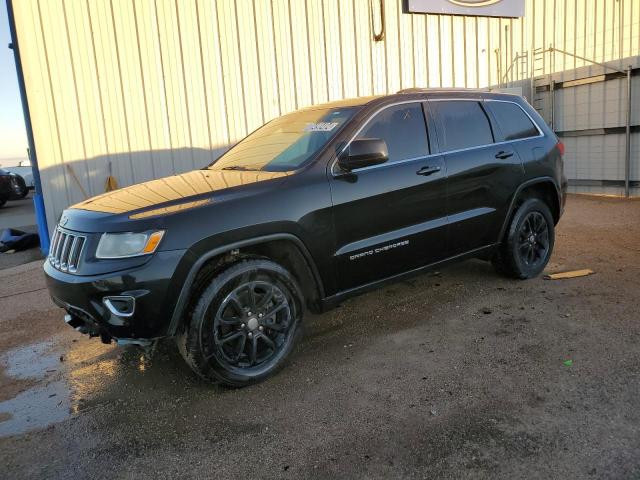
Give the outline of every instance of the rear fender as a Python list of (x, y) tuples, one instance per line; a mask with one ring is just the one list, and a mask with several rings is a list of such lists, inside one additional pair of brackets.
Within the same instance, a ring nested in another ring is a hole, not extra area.
[(512, 197), (508, 211), (508, 213), (505, 218), (498, 238), (500, 242), (504, 237), (504, 235), (509, 225), (509, 223), (517, 207), (517, 200), (521, 197), (522, 193), (525, 189), (534, 185), (543, 184), (552, 184), (557, 196), (558, 205), (562, 207), (562, 195), (560, 189), (552, 177), (546, 177), (538, 177), (525, 182), (520, 185)]

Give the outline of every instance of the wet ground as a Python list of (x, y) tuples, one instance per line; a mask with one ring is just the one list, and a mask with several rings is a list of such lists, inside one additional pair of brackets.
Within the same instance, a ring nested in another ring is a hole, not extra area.
[(500, 278), (486, 262), (470, 261), (350, 300), (334, 311), (306, 318), (306, 336), (284, 371), (265, 383), (239, 391), (207, 386), (190, 373), (171, 344), (162, 345), (149, 357), (134, 349), (121, 349), (84, 338), (64, 325), (61, 314), (48, 300), (37, 263), (0, 271), (0, 477), (5, 478), (346, 478), (640, 478), (640, 202), (572, 196), (558, 230), (556, 250), (548, 271), (592, 268), (595, 275), (563, 281), (538, 279), (520, 282)]

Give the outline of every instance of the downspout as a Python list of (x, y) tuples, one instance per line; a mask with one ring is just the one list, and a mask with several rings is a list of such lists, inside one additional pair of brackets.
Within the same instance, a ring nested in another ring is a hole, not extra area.
[(624, 187), (625, 197), (629, 198), (630, 194), (631, 147), (631, 128), (632, 106), (631, 88), (632, 82), (632, 65), (629, 65), (626, 72), (627, 89), (626, 94), (627, 99), (626, 114), (625, 137), (625, 180)]
[(49, 250), (50, 240), (43, 197), (41, 179), (38, 164), (28, 101), (26, 91), (22, 66), (19, 49), (12, 0), (6, 0), (11, 39), (9, 46), (13, 51), (20, 94), (30, 157), (34, 181), (35, 192), (33, 196), (33, 200), (40, 243), (40, 247), (43, 255), (47, 255)]
[(551, 129), (555, 132), (556, 127), (555, 120), (555, 80), (552, 79), (550, 82), (550, 102), (551, 118), (550, 125)]

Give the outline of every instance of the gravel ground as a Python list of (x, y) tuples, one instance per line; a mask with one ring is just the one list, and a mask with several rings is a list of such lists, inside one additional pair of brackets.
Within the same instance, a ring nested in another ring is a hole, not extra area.
[(537, 279), (521, 282), (500, 278), (486, 262), (470, 261), (361, 296), (324, 315), (306, 317), (306, 336), (285, 369), (268, 382), (238, 391), (204, 385), (184, 366), (172, 344), (161, 345), (150, 357), (135, 349), (121, 349), (83, 338), (64, 325), (61, 312), (51, 305), (44, 290), (38, 262), (0, 272), (0, 358), (0, 464), (4, 478), (373, 478), (640, 478), (640, 316), (636, 305), (640, 288), (640, 201), (572, 196), (558, 229), (556, 249), (548, 271), (592, 268), (595, 275), (563, 281)]

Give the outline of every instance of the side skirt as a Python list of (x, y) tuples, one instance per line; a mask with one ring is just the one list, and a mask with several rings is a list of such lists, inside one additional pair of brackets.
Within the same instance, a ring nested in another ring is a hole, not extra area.
[(445, 266), (465, 260), (478, 257), (489, 258), (498, 244), (491, 244), (440, 261), (372, 282), (364, 285), (339, 292), (329, 297), (324, 298), (321, 302), (321, 311), (324, 312), (336, 307), (344, 300), (381, 287), (385, 285), (393, 283), (421, 274), (440, 269)]

